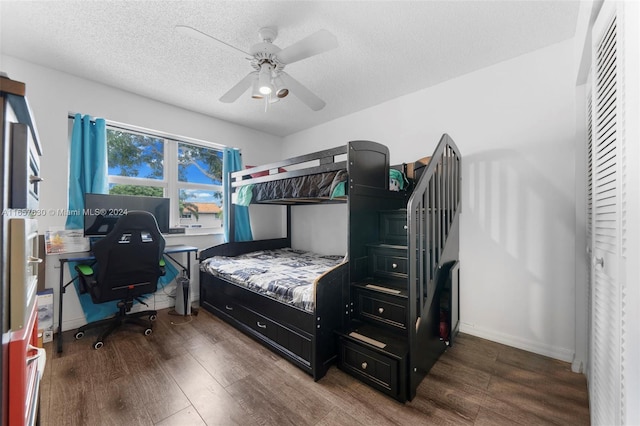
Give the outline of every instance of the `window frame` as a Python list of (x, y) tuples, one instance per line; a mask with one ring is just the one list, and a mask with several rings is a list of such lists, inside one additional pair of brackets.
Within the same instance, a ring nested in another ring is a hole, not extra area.
[[(170, 199), (170, 227), (180, 226), (187, 228), (183, 220), (194, 220), (192, 219), (183, 219), (179, 213), (179, 190), (195, 190), (218, 191), (222, 193), (224, 198), (224, 186), (222, 181), (220, 185), (184, 182), (178, 181), (178, 148), (180, 143), (187, 144), (210, 149), (224, 153), (225, 146), (221, 144), (182, 136), (178, 136), (170, 134), (106, 120), (106, 130), (113, 130), (157, 138), (163, 140), (163, 179), (157, 179), (138, 177), (118, 176), (108, 175), (108, 184), (124, 184), (157, 187), (163, 187), (163, 196)], [(209, 234), (223, 234), (223, 228), (204, 227), (197, 227)]]

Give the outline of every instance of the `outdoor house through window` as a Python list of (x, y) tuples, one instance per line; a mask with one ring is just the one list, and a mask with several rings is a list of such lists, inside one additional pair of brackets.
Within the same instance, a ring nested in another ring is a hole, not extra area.
[(171, 199), (171, 227), (200, 228), (203, 232), (214, 233), (222, 233), (222, 194), (222, 176), (223, 152), (221, 147), (209, 146), (201, 142), (151, 134), (107, 124), (108, 168), (109, 194), (167, 197)]

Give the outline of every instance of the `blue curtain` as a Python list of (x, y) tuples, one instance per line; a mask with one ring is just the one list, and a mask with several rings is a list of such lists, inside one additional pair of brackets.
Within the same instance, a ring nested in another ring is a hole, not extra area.
[[(229, 224), (231, 200), (231, 186), (228, 173), (232, 172), (242, 170), (242, 158), (239, 150), (231, 148), (225, 148), (223, 158), (223, 174), (224, 196), (223, 205), (225, 243), (230, 241), (230, 233)], [(235, 205), (235, 236), (234, 241), (248, 241), (253, 239), (250, 223), (248, 207)]]
[[(82, 212), (84, 208), (84, 193), (93, 193), (104, 194), (108, 193), (108, 176), (106, 130), (106, 123), (104, 119), (98, 119), (92, 120), (89, 115), (82, 116), (76, 113), (74, 120), (71, 141), (70, 153), (68, 207), (70, 211)], [(83, 229), (83, 214), (69, 214), (65, 225), (67, 229)]]

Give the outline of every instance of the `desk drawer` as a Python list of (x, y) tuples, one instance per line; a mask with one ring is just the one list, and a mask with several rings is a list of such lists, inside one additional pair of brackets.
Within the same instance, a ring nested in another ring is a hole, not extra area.
[(369, 271), (372, 276), (385, 276), (395, 278), (407, 278), (407, 260), (406, 249), (402, 248), (380, 247), (369, 247)]

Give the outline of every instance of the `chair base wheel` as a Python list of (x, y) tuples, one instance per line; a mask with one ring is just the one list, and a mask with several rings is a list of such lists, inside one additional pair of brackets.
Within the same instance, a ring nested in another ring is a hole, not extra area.
[(151, 334), (152, 333), (152, 329), (150, 328), (149, 328), (144, 331), (144, 335), (147, 336)]
[(102, 341), (97, 341), (93, 346), (93, 348), (97, 350), (98, 349), (102, 348), (104, 344)]
[(76, 333), (74, 337), (75, 337), (76, 340), (80, 339), (84, 336), (84, 332), (82, 331), (80, 331)]

